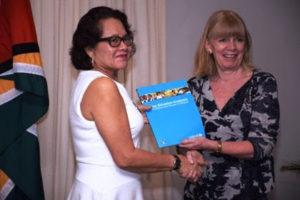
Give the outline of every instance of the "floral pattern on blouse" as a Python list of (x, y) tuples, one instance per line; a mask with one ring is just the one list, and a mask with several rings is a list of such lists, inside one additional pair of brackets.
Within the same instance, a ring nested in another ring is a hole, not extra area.
[(196, 183), (187, 182), (184, 194), (184, 199), (189, 200), (196, 199), (207, 200), (211, 200), (215, 199), (222, 200), (244, 199), (245, 196), (250, 199), (257, 199), (258, 195), (263, 195), (267, 193), (273, 188), (274, 178), (274, 166), (272, 152), (274, 148), (279, 129), (279, 109), (277, 85), (275, 78), (269, 73), (255, 71), (252, 76), (234, 95), (220, 111), (214, 100), (208, 77), (194, 77), (190, 79), (188, 83), (202, 117), (206, 133), (206, 137), (212, 140), (229, 141), (240, 141), (247, 140), (251, 142), (254, 148), (254, 158), (250, 160), (244, 160), (227, 155), (216, 153), (212, 151), (201, 151), (205, 160), (211, 163), (205, 170), (201, 179)]

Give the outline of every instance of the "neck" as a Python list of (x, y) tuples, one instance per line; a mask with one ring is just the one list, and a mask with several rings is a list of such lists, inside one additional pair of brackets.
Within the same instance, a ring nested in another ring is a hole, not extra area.
[(237, 68), (239, 69), (233, 70), (218, 70), (217, 74), (211, 79), (214, 81), (221, 81), (225, 82), (232, 81), (238, 79), (240, 79), (251, 74), (249, 70), (245, 70), (241, 67)]

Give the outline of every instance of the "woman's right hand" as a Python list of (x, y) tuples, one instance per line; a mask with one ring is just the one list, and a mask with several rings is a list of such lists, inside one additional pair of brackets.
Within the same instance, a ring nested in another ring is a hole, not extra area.
[(216, 141), (210, 140), (204, 137), (195, 137), (193, 138), (182, 140), (180, 145), (178, 146), (180, 147), (192, 150), (200, 149), (213, 150), (215, 146), (214, 143), (216, 143)]

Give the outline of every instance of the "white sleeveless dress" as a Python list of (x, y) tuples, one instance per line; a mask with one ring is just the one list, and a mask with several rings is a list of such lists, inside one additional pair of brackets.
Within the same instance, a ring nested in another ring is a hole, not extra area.
[[(123, 170), (118, 167), (114, 161), (110, 152), (96, 127), (94, 121), (87, 121), (82, 115), (80, 105), (83, 96), (87, 88), (92, 81), (99, 77), (107, 76), (98, 71), (88, 70), (90, 71), (80, 71), (79, 75), (75, 84), (73, 91), (73, 95), (71, 99), (69, 113), (72, 130), (72, 134), (76, 157), (77, 167), (75, 179), (70, 192), (68, 196), (68, 200), (142, 200), (143, 198), (141, 183), (139, 174)], [(139, 148), (140, 142), (140, 132), (143, 127), (143, 118), (141, 114), (137, 109), (128, 95), (125, 88), (119, 83), (115, 81), (119, 91), (125, 103), (126, 109), (128, 116), (133, 141), (135, 146)], [(122, 147), (120, 147), (120, 151), (122, 151)]]

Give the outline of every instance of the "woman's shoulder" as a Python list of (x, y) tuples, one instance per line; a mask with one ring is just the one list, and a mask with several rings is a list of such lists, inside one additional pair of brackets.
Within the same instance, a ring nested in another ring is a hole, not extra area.
[(90, 87), (95, 89), (99, 91), (104, 91), (105, 93), (111, 91), (115, 91), (117, 89), (117, 85), (116, 84), (111, 78), (104, 76), (100, 76), (98, 77), (97, 77), (91, 82)]
[(255, 71), (253, 74), (253, 78), (251, 78), (257, 81), (262, 81), (262, 80), (264, 81), (270, 79), (276, 81), (276, 79), (274, 75), (272, 73), (263, 71)]
[(198, 95), (200, 95), (200, 93), (203, 93), (204, 88), (209, 88), (204, 86), (210, 86), (207, 83), (208, 79), (207, 77), (195, 76), (197, 77), (193, 77), (188, 80), (188, 86), (190, 90), (195, 97), (196, 98), (198, 98)]
[(273, 91), (277, 91), (277, 82), (275, 77), (272, 73), (268, 72), (259, 71), (255, 71), (252, 77), (252, 85), (253, 87), (258, 89), (259, 88), (264, 88), (263, 90)]

